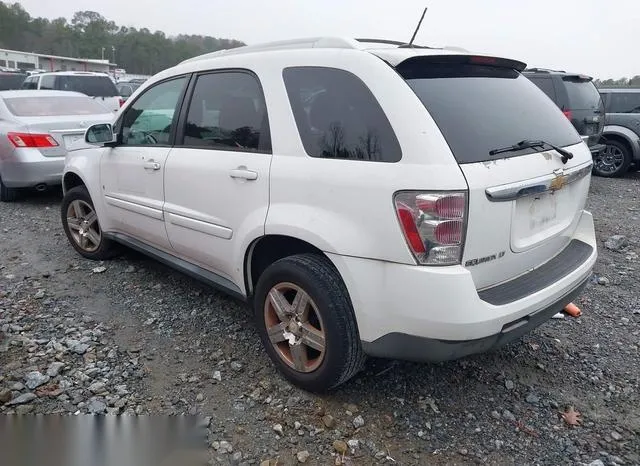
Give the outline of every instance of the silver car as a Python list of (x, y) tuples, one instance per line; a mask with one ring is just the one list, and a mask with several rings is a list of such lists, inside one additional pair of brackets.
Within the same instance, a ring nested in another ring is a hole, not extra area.
[(33, 188), (43, 190), (50, 186), (60, 185), (67, 150), (71, 144), (83, 140), (86, 128), (96, 123), (112, 123), (113, 113), (97, 101), (81, 93), (64, 91), (47, 91), (17, 90), (0, 92), (0, 201), (10, 201), (15, 199), (18, 188)]

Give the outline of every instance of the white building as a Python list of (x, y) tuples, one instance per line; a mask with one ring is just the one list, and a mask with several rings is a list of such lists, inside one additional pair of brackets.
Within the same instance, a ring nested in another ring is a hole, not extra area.
[(56, 56), (52, 55), (26, 52), (4, 49), (0, 49), (0, 67), (15, 68), (25, 70), (60, 71), (87, 71), (104, 72), (112, 74), (117, 67), (116, 63), (110, 63), (109, 60), (91, 59), (86, 59)]

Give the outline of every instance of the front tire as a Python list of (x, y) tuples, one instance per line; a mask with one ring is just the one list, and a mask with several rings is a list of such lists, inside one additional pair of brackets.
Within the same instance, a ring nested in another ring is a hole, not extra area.
[(18, 191), (14, 188), (9, 188), (2, 182), (2, 178), (0, 176), (0, 202), (12, 202), (16, 200)]
[(358, 373), (363, 367), (365, 358), (361, 345), (355, 317), (347, 290), (338, 272), (327, 258), (314, 254), (300, 254), (276, 261), (264, 271), (257, 284), (254, 302), (254, 311), (260, 337), (269, 356), (280, 372), (294, 385), (311, 392), (325, 392), (342, 384)]
[(594, 158), (593, 173), (597, 176), (613, 178), (623, 176), (627, 173), (632, 162), (631, 153), (628, 148), (624, 144), (614, 140), (605, 141), (605, 149)]
[(91, 198), (85, 186), (76, 186), (65, 193), (61, 206), (61, 218), (64, 231), (69, 241), (76, 251), (86, 258), (93, 260), (103, 260), (111, 258), (118, 254), (118, 245), (104, 236)]

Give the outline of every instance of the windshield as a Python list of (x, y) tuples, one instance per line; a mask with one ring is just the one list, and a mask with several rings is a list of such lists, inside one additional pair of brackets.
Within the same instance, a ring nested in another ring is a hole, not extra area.
[(13, 97), (4, 99), (5, 104), (11, 113), (16, 116), (23, 117), (55, 116), (78, 115), (105, 114), (110, 112), (98, 102), (87, 97), (81, 96), (48, 96), (46, 97)]
[(80, 92), (86, 95), (94, 97), (113, 97), (118, 95), (116, 87), (109, 77), (105, 76), (75, 75), (63, 76), (57, 76), (56, 89), (59, 90)]
[(565, 77), (563, 79), (568, 95), (570, 110), (597, 110), (600, 106), (600, 95), (596, 87), (591, 81), (577, 78)]
[[(522, 140), (542, 140), (560, 147), (578, 144), (581, 140), (575, 129), (554, 103), (532, 82), (515, 70), (481, 65), (431, 63), (426, 60), (409, 60), (400, 64), (397, 69), (425, 106), (442, 132), (458, 163), (463, 164), (494, 160), (497, 156), (490, 156), (489, 152), (494, 149), (513, 145)], [(536, 152), (532, 147), (519, 151), (502, 154), (498, 157), (513, 157)]]

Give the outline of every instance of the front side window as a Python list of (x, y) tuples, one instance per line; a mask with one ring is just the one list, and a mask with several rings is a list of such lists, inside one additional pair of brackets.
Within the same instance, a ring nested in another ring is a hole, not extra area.
[(627, 93), (623, 92), (613, 92), (609, 95), (607, 112), (612, 113), (640, 113), (640, 92)]
[(312, 157), (385, 162), (398, 162), (401, 158), (401, 151), (398, 141), (386, 116), (374, 96), (364, 83), (352, 73), (339, 69), (320, 67), (294, 67), (283, 70), (283, 77), (291, 106), (305, 151)]
[(158, 84), (145, 91), (125, 112), (120, 123), (120, 142), (124, 145), (169, 145), (174, 118), (176, 117), (176, 110), (186, 82), (185, 76)]
[(184, 145), (188, 147), (198, 147), (225, 150), (271, 152), (267, 111), (262, 90), (256, 77), (246, 72), (219, 72), (198, 76), (189, 108), (184, 134)]
[(37, 78), (32, 77), (28, 77), (23, 83), (21, 87), (23, 89), (37, 89)]

